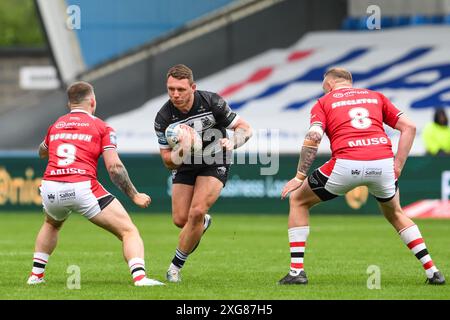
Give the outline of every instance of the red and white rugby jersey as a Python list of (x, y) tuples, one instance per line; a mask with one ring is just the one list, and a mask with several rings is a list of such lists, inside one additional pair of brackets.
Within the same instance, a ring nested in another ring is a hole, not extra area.
[(53, 124), (49, 128), (44, 141), (45, 146), (48, 148), (49, 156), (48, 164), (43, 179), (46, 180), (66, 182), (76, 182), (97, 179), (97, 167), (98, 159), (105, 149), (116, 149), (116, 138), (114, 130), (103, 121), (82, 110), (71, 110), (73, 111), (61, 117)]
[(312, 108), (310, 116), (310, 125), (316, 124), (320, 125), (330, 140), (332, 155), (335, 158), (357, 160), (375, 160), (393, 157), (392, 145), (383, 127), (383, 122), (394, 128), (402, 112), (397, 109), (384, 95), (378, 92), (366, 89), (350, 88), (341, 88), (330, 92), (319, 99), (317, 103)]

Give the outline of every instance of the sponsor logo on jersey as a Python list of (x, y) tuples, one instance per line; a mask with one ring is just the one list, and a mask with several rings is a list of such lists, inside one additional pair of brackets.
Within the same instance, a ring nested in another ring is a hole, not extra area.
[(361, 171), (357, 169), (352, 169), (351, 172), (352, 175), (360, 175)]
[(208, 128), (212, 126), (212, 122), (211, 119), (210, 119), (207, 117), (203, 118), (201, 118), (202, 126), (204, 128)]
[(76, 174), (85, 175), (87, 170), (75, 168), (66, 168), (62, 169), (51, 170), (49, 175), (59, 175)]
[(390, 141), (385, 137), (373, 137), (375, 138), (360, 139), (349, 141), (348, 142), (349, 147), (358, 147), (376, 145), (382, 144), (386, 144)]
[(65, 128), (66, 124), (64, 121), (60, 121), (62, 122), (58, 122), (55, 126), (56, 129), (60, 129)]
[(69, 122), (59, 121), (55, 126), (56, 129), (70, 128), (73, 127), (88, 127), (91, 125), (88, 123), (77, 122), (71, 121), (73, 122)]

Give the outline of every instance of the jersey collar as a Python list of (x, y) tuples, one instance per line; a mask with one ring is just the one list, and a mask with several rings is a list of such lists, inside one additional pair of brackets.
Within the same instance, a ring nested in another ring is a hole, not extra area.
[(84, 110), (80, 109), (73, 109), (75, 110), (71, 110), (70, 113), (85, 113), (89, 115), (91, 115), (90, 113)]
[(330, 91), (335, 91), (343, 89), (352, 89), (353, 87), (346, 86), (343, 86), (335, 88), (332, 90)]

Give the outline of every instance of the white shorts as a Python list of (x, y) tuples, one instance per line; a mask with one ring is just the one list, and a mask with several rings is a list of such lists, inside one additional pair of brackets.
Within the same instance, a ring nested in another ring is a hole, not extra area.
[(328, 200), (344, 194), (358, 186), (367, 186), (370, 193), (377, 198), (377, 200), (383, 202), (388, 201), (394, 197), (397, 189), (396, 179), (394, 169), (394, 159), (390, 158), (377, 160), (363, 161), (332, 158), (321, 167), (314, 171), (308, 178), (309, 184), (314, 192), (323, 200)]
[(67, 182), (62, 182), (43, 180), (41, 184), (40, 189), (42, 199), (43, 207), (46, 213), (55, 220), (60, 221), (67, 219), (70, 214), (74, 211), (79, 213), (89, 219), (94, 217), (115, 198), (108, 192), (96, 180), (71, 183)]

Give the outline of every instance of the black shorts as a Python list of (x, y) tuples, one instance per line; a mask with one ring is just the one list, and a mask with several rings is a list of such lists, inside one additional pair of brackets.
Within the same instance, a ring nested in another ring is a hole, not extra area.
[(195, 185), (196, 179), (199, 176), (212, 176), (216, 178), (222, 182), (224, 187), (228, 178), (230, 167), (229, 163), (225, 165), (183, 165), (178, 169), (172, 171), (172, 183), (174, 184), (178, 183), (180, 184)]

